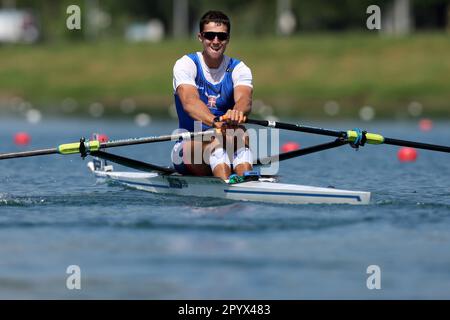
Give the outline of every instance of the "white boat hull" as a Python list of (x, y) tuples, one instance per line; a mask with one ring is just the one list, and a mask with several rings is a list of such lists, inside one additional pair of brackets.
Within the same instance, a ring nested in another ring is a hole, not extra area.
[(234, 184), (228, 184), (219, 178), (209, 177), (182, 176), (177, 174), (165, 175), (154, 172), (120, 172), (95, 170), (93, 164), (87, 164), (97, 178), (109, 180), (137, 189), (150, 192), (164, 194), (170, 194), (182, 196), (208, 197), (244, 201), (253, 201), (273, 203), (300, 204), (351, 204), (355, 205), (368, 204), (370, 200), (370, 192), (343, 190), (332, 188), (327, 188), (288, 184), (273, 182), (268, 179), (261, 179), (258, 181), (251, 181)]

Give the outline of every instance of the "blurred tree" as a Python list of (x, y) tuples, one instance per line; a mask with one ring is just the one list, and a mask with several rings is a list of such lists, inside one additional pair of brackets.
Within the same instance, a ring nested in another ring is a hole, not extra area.
[(413, 2), (415, 21), (415, 25), (416, 29), (445, 29), (450, 22), (449, 20), (450, 0), (429, 0), (425, 1), (421, 0), (416, 0)]
[[(163, 23), (168, 34), (173, 34), (174, 11), (174, 0), (129, 0), (125, 1), (117, 0), (69, 0), (2, 0), (2, 6), (14, 6), (33, 10), (39, 19), (45, 40), (50, 41), (63, 39), (74, 40), (81, 39), (87, 36), (88, 27), (85, 12), (89, 3), (95, 3), (102, 12), (109, 18), (110, 24), (102, 30), (97, 30), (100, 37), (123, 37), (125, 28), (130, 24), (136, 22), (143, 22), (156, 17)], [(295, 17), (297, 21), (296, 32), (322, 31), (359, 30), (365, 29), (366, 9), (369, 5), (376, 4), (382, 8), (382, 20), (385, 7), (392, 4), (394, 0), (343, 0), (339, 1), (319, 0), (290, 0), (291, 6)], [(227, 13), (231, 18), (233, 36), (262, 35), (276, 35), (277, 0), (214, 0), (184, 0), (188, 6), (188, 23), (191, 36), (198, 31), (198, 21), (202, 14), (209, 10), (221, 10)], [(415, 29), (444, 29), (448, 23), (448, 11), (450, 7), (450, 0), (411, 0), (411, 6), (415, 23)], [(66, 8), (72, 4), (79, 5), (82, 10), (82, 31), (70, 31), (65, 28)]]
[(189, 33), (189, 10), (188, 6), (189, 0), (173, 0), (173, 37), (186, 37)]
[(293, 1), (293, 9), (298, 17), (299, 29), (302, 31), (316, 31), (329, 30), (340, 31), (344, 30), (357, 29), (361, 30), (366, 28), (366, 23), (367, 15), (366, 10), (369, 5), (375, 4), (381, 7), (392, 1), (390, 0), (380, 0), (376, 1), (372, 0), (346, 0), (333, 2), (322, 0), (316, 0), (314, 1)]
[(241, 36), (252, 35), (271, 34), (275, 34), (276, 4), (276, 0), (254, 0), (250, 1), (234, 0), (222, 0), (214, 1), (214, 5), (211, 5), (211, 1), (205, 0), (198, 0), (200, 1), (195, 1), (197, 5), (194, 11), (195, 15), (194, 20), (196, 24), (195, 27), (196, 32), (198, 29), (198, 22), (200, 18), (206, 11), (213, 10), (220, 10), (225, 12), (230, 17), (232, 24), (232, 30), (233, 36)]

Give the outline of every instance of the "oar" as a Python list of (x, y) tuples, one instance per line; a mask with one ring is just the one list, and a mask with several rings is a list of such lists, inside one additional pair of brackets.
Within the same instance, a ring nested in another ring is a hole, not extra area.
[(174, 141), (180, 138), (187, 139), (191, 139), (195, 137), (207, 135), (213, 135), (215, 131), (211, 131), (198, 132), (185, 132), (177, 134), (135, 138), (102, 142), (96, 140), (86, 141), (82, 138), (79, 142), (64, 144), (62, 144), (55, 148), (51, 148), (36, 150), (19, 152), (0, 154), (0, 160), (24, 157), (41, 156), (41, 155), (60, 154), (65, 155), (72, 154), (76, 154), (80, 153), (83, 157), (92, 152), (99, 151), (100, 149), (149, 143), (168, 141)]
[(292, 124), (280, 122), (263, 120), (247, 119), (246, 123), (259, 125), (262, 126), (309, 133), (343, 138), (350, 143), (356, 143), (358, 146), (366, 143), (373, 144), (384, 144), (411, 147), (421, 149), (443, 152), (450, 153), (450, 147), (448, 146), (438, 145), (418, 142), (405, 140), (396, 139), (385, 137), (379, 134), (360, 132), (356, 130), (340, 131), (307, 126), (296, 124)]

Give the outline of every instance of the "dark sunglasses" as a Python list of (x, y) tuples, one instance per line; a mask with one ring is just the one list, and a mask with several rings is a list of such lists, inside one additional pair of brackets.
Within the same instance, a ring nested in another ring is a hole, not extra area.
[(224, 41), (228, 39), (229, 38), (229, 34), (225, 32), (202, 32), (201, 35), (206, 39), (211, 41), (215, 39), (216, 35), (218, 39), (220, 41)]

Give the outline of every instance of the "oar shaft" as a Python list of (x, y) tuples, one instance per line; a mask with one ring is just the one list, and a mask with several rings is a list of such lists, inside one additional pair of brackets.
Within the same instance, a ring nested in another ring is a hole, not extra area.
[(345, 132), (315, 127), (299, 125), (297, 124), (293, 124), (271, 121), (263, 120), (247, 119), (246, 123), (253, 124), (261, 125), (262, 126), (294, 131), (317, 134), (336, 137), (343, 137), (345, 134)]
[(0, 154), (0, 160), (15, 158), (36, 156), (54, 154), (58, 153), (58, 150), (55, 148), (51, 148), (49, 149), (45, 149), (29, 151), (20, 152), (12, 153)]
[(426, 143), (417, 142), (404, 140), (389, 138), (385, 137), (383, 143), (386, 144), (392, 145), (409, 147), (428, 150), (443, 152), (450, 153), (450, 147), (446, 146), (430, 144)]
[(201, 132), (187, 132), (178, 134), (147, 137), (117, 140), (100, 143), (100, 148), (109, 148), (116, 147), (133, 145), (150, 143), (167, 141), (176, 140), (180, 138), (187, 139), (191, 139), (200, 136), (207, 135), (211, 135), (215, 132), (211, 131), (203, 131)]

